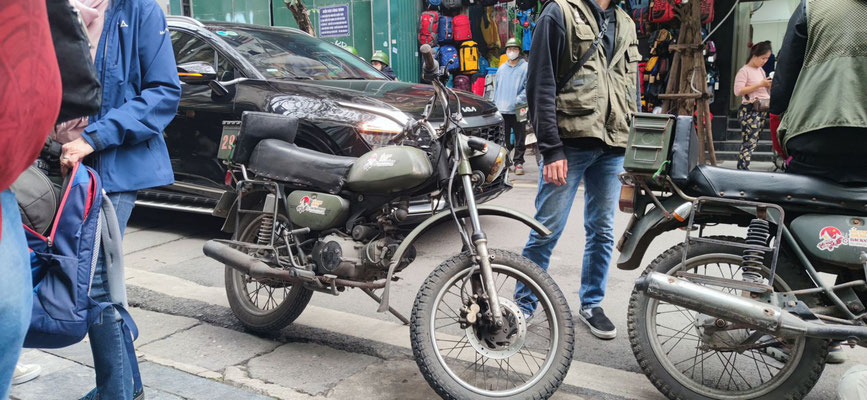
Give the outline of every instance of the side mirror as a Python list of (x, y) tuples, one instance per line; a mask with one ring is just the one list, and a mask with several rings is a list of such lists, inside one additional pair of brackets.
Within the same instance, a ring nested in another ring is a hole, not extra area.
[(184, 83), (196, 85), (207, 84), (217, 79), (217, 74), (212, 64), (206, 62), (194, 61), (192, 62), (184, 63), (177, 66), (179, 78)]

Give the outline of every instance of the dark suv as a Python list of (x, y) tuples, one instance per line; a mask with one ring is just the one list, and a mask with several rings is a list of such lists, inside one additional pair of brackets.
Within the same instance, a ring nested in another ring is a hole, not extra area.
[[(223, 193), (230, 188), (225, 166), (215, 158), (219, 147), (223, 121), (238, 121), (244, 111), (263, 111), (294, 116), (303, 120), (295, 144), (324, 153), (356, 157), (389, 142), (403, 127), (398, 121), (419, 118), (433, 93), (432, 86), (391, 81), (370, 65), (341, 48), (295, 29), (215, 22), (200, 22), (189, 17), (167, 17), (182, 88), (182, 95), (177, 116), (164, 132), (177, 181), (174, 185), (140, 191), (137, 205), (202, 213), (213, 213)], [(504, 144), (502, 117), (492, 103), (470, 93), (458, 92), (466, 133)], [(484, 188), (481, 199), (489, 200), (507, 189), (507, 180), (502, 179)], [(431, 212), (431, 203), (426, 199), (415, 199), (409, 210), (417, 217)]]

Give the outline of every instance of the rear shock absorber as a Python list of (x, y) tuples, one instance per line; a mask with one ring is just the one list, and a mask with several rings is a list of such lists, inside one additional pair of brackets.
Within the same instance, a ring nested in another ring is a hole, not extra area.
[[(743, 280), (758, 283), (763, 282), (762, 271), (766, 252), (764, 250), (750, 249), (745, 249), (743, 252), (742, 272)], [(770, 223), (766, 220), (757, 218), (752, 220), (748, 228), (746, 240), (746, 244), (761, 246), (767, 246), (770, 238)]]
[(275, 196), (272, 194), (268, 194), (265, 199), (263, 210), (263, 217), (260, 224), (257, 239), (257, 243), (260, 245), (268, 245), (272, 244), (272, 238), (274, 223), (274, 217), (273, 212), (276, 200)]

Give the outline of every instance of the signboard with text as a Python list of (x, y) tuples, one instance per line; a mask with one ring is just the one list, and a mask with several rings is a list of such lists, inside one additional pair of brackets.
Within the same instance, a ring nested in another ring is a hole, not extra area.
[(342, 37), (350, 35), (349, 4), (344, 5), (328, 6), (319, 8), (319, 36), (324, 38), (327, 37)]

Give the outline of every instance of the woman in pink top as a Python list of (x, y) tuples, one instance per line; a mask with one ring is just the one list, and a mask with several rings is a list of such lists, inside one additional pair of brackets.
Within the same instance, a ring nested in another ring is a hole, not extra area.
[(770, 98), (771, 79), (766, 76), (763, 67), (771, 55), (771, 44), (768, 40), (754, 45), (750, 51), (750, 60), (740, 69), (735, 78), (734, 91), (737, 96), (743, 96), (742, 104), (738, 110), (738, 117), (741, 127), (743, 140), (737, 166), (738, 169), (747, 170), (750, 164), (751, 156), (758, 143), (760, 132), (764, 128), (767, 117), (767, 111), (757, 111), (756, 106), (759, 101), (763, 99), (767, 102)]

